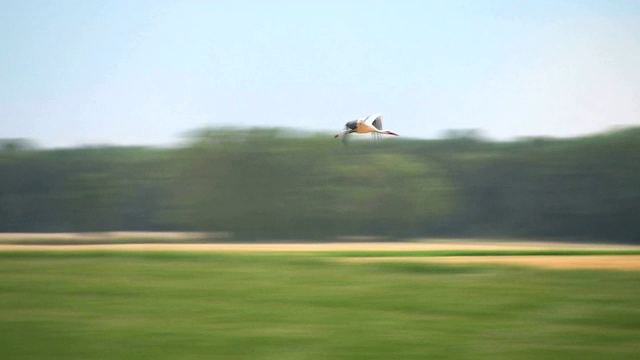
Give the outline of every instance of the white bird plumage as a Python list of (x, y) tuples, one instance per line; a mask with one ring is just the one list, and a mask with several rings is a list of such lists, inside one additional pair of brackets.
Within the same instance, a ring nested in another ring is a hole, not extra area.
[(371, 133), (375, 139), (379, 139), (383, 133), (384, 134), (398, 136), (398, 134), (388, 130), (382, 130), (382, 118), (381, 114), (374, 114), (362, 119), (358, 119), (350, 121), (345, 124), (345, 130), (342, 131), (334, 136), (335, 138), (342, 137), (346, 140), (346, 136), (352, 133), (363, 134), (367, 133)]

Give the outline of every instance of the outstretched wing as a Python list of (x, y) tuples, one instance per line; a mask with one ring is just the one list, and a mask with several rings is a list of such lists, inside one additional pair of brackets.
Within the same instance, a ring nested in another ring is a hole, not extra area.
[(381, 114), (375, 114), (366, 118), (364, 122), (367, 125), (372, 126), (379, 130), (382, 130), (382, 123)]
[[(382, 121), (381, 114), (375, 114), (370, 116), (365, 119), (365, 124), (372, 126), (379, 130), (382, 130)], [(381, 139), (381, 134), (373, 132), (372, 133), (372, 137), (377, 140)]]

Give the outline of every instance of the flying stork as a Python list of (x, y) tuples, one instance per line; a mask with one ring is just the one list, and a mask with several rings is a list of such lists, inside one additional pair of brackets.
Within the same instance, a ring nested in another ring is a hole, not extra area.
[(343, 141), (346, 141), (347, 135), (354, 133), (360, 134), (371, 133), (375, 139), (379, 139), (383, 133), (389, 135), (400, 136), (392, 131), (382, 130), (382, 119), (381, 114), (375, 114), (362, 119), (358, 119), (350, 121), (345, 124), (345, 129), (333, 137), (336, 138), (343, 137)]

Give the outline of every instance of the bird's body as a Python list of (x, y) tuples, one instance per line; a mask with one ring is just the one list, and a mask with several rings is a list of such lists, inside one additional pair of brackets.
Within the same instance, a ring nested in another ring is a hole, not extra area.
[(383, 134), (398, 136), (399, 135), (391, 131), (386, 130), (382, 130), (382, 120), (380, 114), (375, 114), (363, 119), (354, 120), (347, 122), (345, 126), (345, 130), (335, 135), (335, 138), (342, 137), (346, 139), (346, 135), (354, 133), (361, 134), (371, 133), (376, 138)]

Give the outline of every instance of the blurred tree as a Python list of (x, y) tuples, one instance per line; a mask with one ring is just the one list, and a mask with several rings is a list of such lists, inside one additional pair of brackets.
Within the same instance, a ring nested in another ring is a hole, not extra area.
[(413, 236), (447, 236), (557, 238), (640, 243), (640, 127), (572, 139), (537, 139), (509, 142), (490, 142), (473, 133), (456, 134), (442, 140), (354, 141), (346, 148), (325, 134), (300, 133), (285, 129), (245, 129), (223, 128), (192, 131), (188, 137), (188, 143), (178, 148), (111, 147), (18, 151), (25, 145), (1, 143), (0, 160), (0, 231), (94, 231), (116, 229), (139, 230), (209, 230), (234, 232), (239, 238), (272, 238), (323, 239), (346, 235)]
[(420, 163), (392, 150), (361, 144), (354, 144), (347, 150), (332, 144), (332, 150), (326, 150), (328, 142), (324, 139), (291, 137), (287, 131), (272, 129), (256, 129), (238, 132), (225, 129), (219, 132), (203, 131), (197, 135), (190, 152), (192, 159), (182, 173), (196, 175), (184, 177), (185, 181), (177, 188), (174, 204), (179, 204), (177, 213), (190, 213), (183, 220), (204, 229), (230, 231), (243, 236), (254, 237), (317, 236), (353, 234), (416, 234), (425, 228), (425, 224), (431, 217), (451, 212), (453, 188), (437, 165)]
[(19, 151), (32, 150), (36, 149), (36, 145), (33, 141), (26, 139), (18, 138), (13, 139), (0, 139), (0, 151)]

